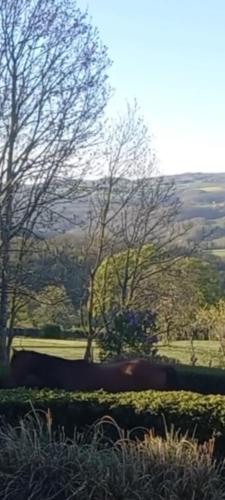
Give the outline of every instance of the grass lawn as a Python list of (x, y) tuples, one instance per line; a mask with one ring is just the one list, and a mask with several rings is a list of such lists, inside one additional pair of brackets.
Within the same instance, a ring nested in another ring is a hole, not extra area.
[[(86, 344), (85, 340), (60, 340), (42, 339), (22, 337), (16, 337), (13, 341), (13, 347), (17, 349), (21, 349), (34, 350), (38, 352), (59, 356), (68, 359), (78, 359), (83, 358)], [(97, 350), (95, 347), (95, 355), (97, 359)]]
[[(70, 341), (62, 340), (38, 339), (16, 337), (13, 342), (13, 347), (20, 349), (22, 348), (63, 357), (69, 359), (79, 359), (83, 357), (85, 348), (85, 340), (68, 340)], [(213, 366), (222, 366), (223, 361), (219, 352), (219, 342), (213, 341), (195, 341), (194, 343), (195, 355), (197, 359), (197, 365), (208, 366), (211, 364)], [(184, 364), (190, 364), (192, 351), (191, 350), (191, 346), (189, 341), (173, 341), (169, 346), (160, 345), (159, 350), (160, 354), (173, 358)], [(98, 350), (96, 346), (94, 346), (94, 359), (98, 361)]]
[[(196, 365), (207, 366), (211, 365), (214, 366), (220, 366), (225, 365), (225, 360), (223, 361), (220, 351), (220, 345), (218, 341), (194, 341), (194, 352), (197, 359)], [(184, 364), (191, 364), (191, 357), (192, 353), (190, 341), (173, 341), (169, 346), (165, 346), (161, 345), (159, 349), (161, 354), (176, 359), (180, 362)]]

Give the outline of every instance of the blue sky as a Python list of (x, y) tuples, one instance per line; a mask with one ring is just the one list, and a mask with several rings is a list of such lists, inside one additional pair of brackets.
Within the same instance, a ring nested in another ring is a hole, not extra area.
[(108, 47), (110, 56), (114, 62), (110, 75), (111, 84), (115, 89), (115, 93), (107, 112), (112, 115), (127, 100), (137, 99), (153, 137), (153, 145), (157, 152), (162, 173), (180, 173), (188, 171), (225, 172), (225, 0), (78, 0), (78, 4), (82, 9), (88, 7), (93, 23), (98, 27), (102, 40)]

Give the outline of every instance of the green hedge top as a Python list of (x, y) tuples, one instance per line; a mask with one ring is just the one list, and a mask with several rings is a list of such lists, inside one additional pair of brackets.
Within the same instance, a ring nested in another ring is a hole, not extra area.
[(39, 391), (20, 389), (13, 390), (0, 390), (0, 417), (9, 423), (14, 424), (31, 410), (31, 403), (34, 408), (45, 410), (50, 409), (52, 414), (54, 427), (63, 426), (67, 434), (71, 435), (75, 427), (82, 430), (107, 414), (115, 419), (119, 426), (124, 429), (132, 429), (136, 427), (153, 428), (162, 435), (164, 429), (164, 421), (168, 427), (172, 424), (183, 432), (189, 430), (191, 434), (195, 431), (195, 436), (202, 441), (210, 438), (215, 431), (225, 437), (225, 397), (216, 395), (204, 396), (196, 393), (184, 392), (164, 392), (148, 391), (137, 393), (108, 394), (101, 391), (93, 393), (68, 393), (61, 391), (53, 391), (45, 390)]

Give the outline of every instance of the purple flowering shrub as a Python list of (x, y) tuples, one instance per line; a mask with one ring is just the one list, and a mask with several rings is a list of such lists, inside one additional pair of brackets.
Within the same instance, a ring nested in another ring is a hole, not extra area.
[(122, 358), (138, 356), (157, 356), (157, 347), (156, 345), (158, 341), (156, 323), (156, 314), (155, 314), (148, 310), (142, 311), (136, 311), (129, 309), (119, 311), (113, 311), (107, 315), (107, 327), (98, 340), (98, 345), (100, 353), (100, 359), (105, 360), (111, 358)]

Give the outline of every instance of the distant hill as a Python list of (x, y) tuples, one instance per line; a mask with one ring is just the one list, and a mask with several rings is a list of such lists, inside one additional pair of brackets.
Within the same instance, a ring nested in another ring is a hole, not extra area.
[(177, 193), (182, 204), (181, 212), (178, 217), (180, 221), (187, 221), (193, 224), (190, 233), (192, 240), (200, 240), (204, 232), (205, 247), (216, 256), (225, 257), (225, 173), (205, 174), (203, 173), (189, 174), (178, 175), (173, 177), (175, 181), (177, 189)]
[[(181, 203), (181, 209), (176, 222), (181, 223), (187, 222), (191, 223), (192, 227), (188, 236), (189, 240), (201, 240), (203, 233), (206, 246), (209, 251), (221, 257), (225, 256), (225, 173), (206, 174), (202, 173), (187, 173), (178, 175), (164, 177), (165, 183), (174, 180), (177, 192), (177, 196)], [(80, 229), (87, 221), (89, 209), (90, 209), (87, 198), (81, 198), (68, 204), (60, 203), (56, 209), (56, 211), (64, 216), (57, 221), (55, 231), (59, 230), (64, 233), (70, 231), (79, 233)], [(125, 193), (129, 185), (129, 179), (121, 179), (120, 188)], [(86, 186), (90, 190), (95, 181), (87, 181)], [(102, 181), (102, 189), (104, 189), (104, 181)]]

